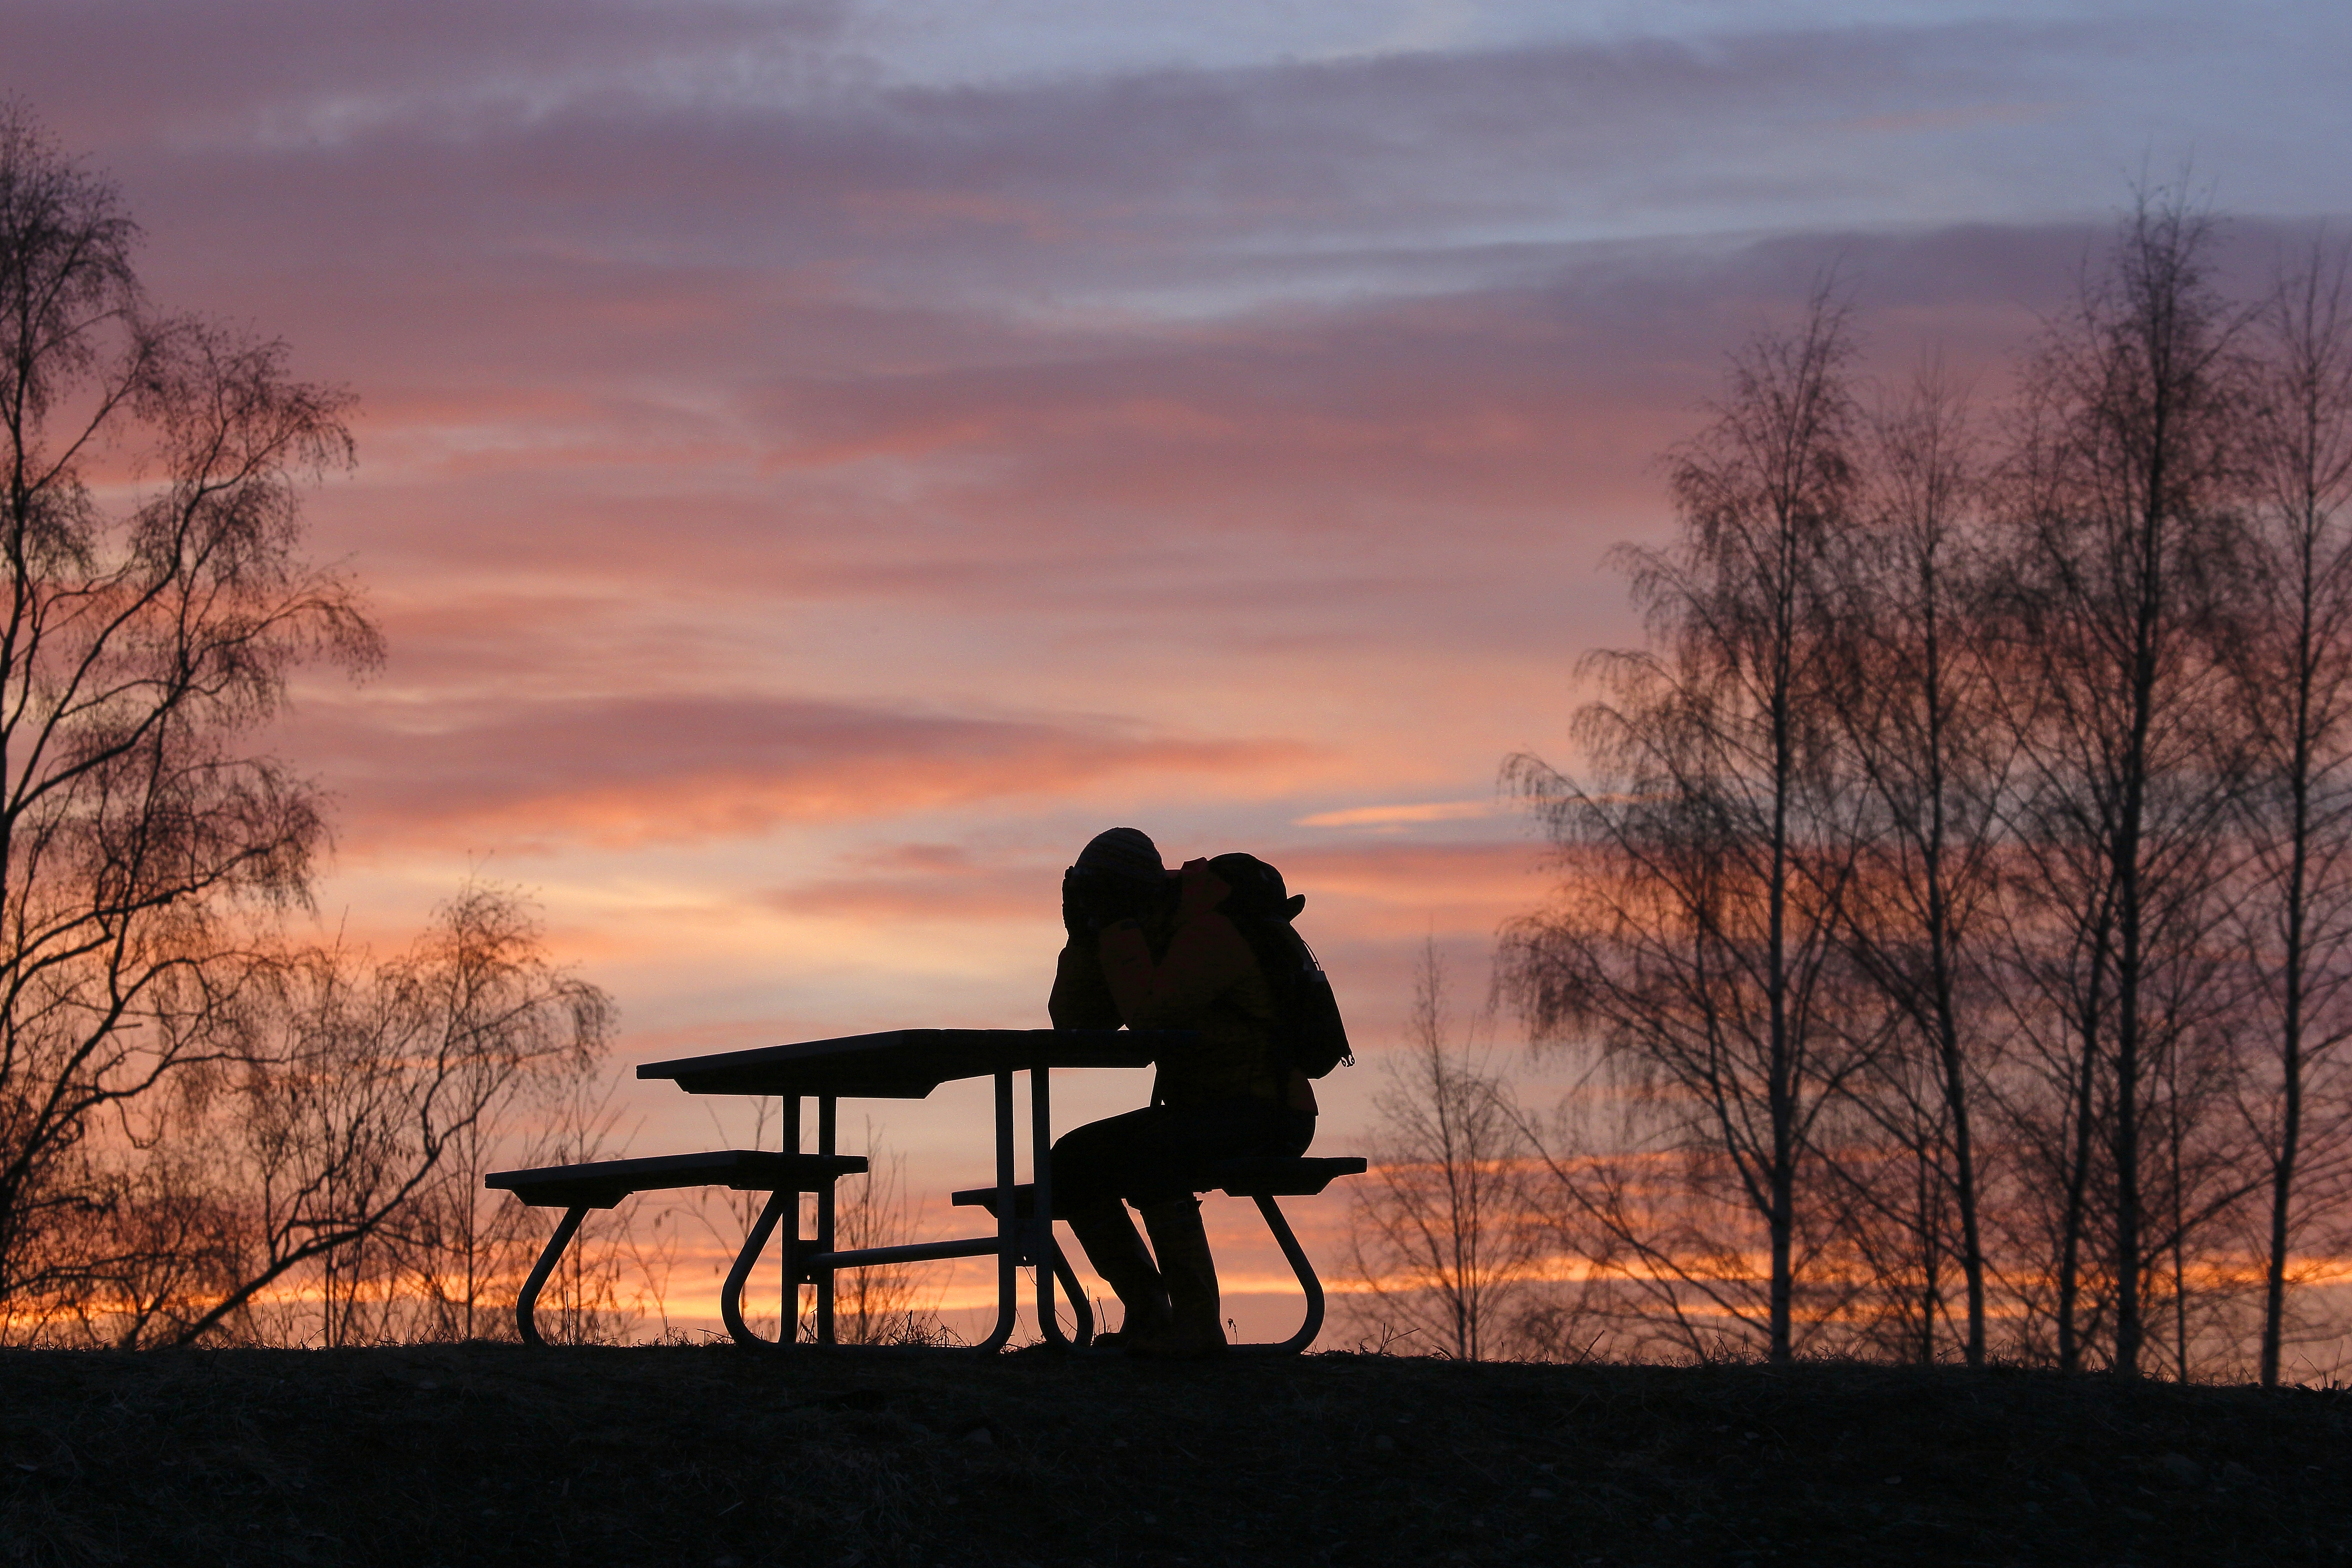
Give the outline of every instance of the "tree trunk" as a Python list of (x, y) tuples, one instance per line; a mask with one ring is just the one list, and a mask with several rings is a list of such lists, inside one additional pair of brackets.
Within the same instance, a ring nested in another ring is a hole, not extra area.
[(2277, 1386), (2283, 1350), (2284, 1290), (2292, 1201), (2303, 1118), (2305, 906), (2310, 842), (2310, 753), (2309, 718), (2312, 680), (2308, 593), (2299, 662), (2295, 746), (2290, 786), (2292, 803), (2289, 883), (2285, 901), (2286, 930), (2284, 965), (2281, 1118), (2279, 1148), (2272, 1168), (2263, 1318), (2260, 1358), (2260, 1382), (2265, 1389)]
[(2065, 1203), (2063, 1210), (2058, 1288), (2059, 1370), (2071, 1373), (2082, 1369), (2083, 1352), (2078, 1321), (2082, 1240), (2087, 1212), (2087, 1189), (2094, 1137), (2095, 1088), (2098, 1058), (2097, 1000), (2105, 972), (2105, 933), (2095, 943), (2089, 991), (2080, 1018), (2080, 1058), (2074, 1083), (2072, 1150), (2069, 1158)]
[[(1769, 1110), (1773, 1142), (1769, 1175), (1770, 1275), (1769, 1306), (1769, 1358), (1777, 1363), (1792, 1360), (1792, 1238), (1794, 1208), (1795, 1113), (1789, 1025), (1786, 923), (1789, 869), (1789, 804), (1793, 760), (1789, 708), (1792, 632), (1784, 601), (1781, 611), (1772, 718), (1774, 761), (1771, 868), (1769, 891), (1768, 979), (1769, 1018)], [(1782, 527), (1784, 574), (1790, 565), (1786, 552), (1789, 529)]]
[(2141, 1006), (2144, 955), (2142, 852), (2149, 767), (2149, 733), (2154, 713), (2165, 575), (2162, 500), (2168, 478), (2164, 463), (2166, 431), (2161, 405), (2155, 415), (2147, 503), (2138, 542), (2139, 591), (2131, 681), (2131, 723), (2124, 762), (2123, 797), (2112, 864), (2119, 896), (2114, 1163), (2117, 1300), (2114, 1371), (2120, 1376), (2137, 1376), (2143, 1333), (2141, 1289), (2143, 1216), (2139, 1159), (2139, 1104), (2143, 1051)]

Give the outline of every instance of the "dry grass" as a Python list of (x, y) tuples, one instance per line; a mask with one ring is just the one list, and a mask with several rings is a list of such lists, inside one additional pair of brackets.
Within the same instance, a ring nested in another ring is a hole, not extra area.
[(361, 1351), (0, 1354), (0, 1560), (36, 1563), (639, 1564), (751, 1568), (752, 1564), (1372, 1563), (2290, 1563), (2352, 1561), (2352, 1394), (2114, 1384), (2103, 1379), (1859, 1367), (1532, 1367), (1339, 1355), (1187, 1369), (1030, 1352), (986, 1360), (856, 1353), (757, 1356), (721, 1347), (550, 1350), (472, 1345)]

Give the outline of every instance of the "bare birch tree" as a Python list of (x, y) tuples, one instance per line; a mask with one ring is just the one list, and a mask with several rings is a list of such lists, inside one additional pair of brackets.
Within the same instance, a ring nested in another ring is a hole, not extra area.
[(171, 1326), (167, 1342), (187, 1344), (232, 1321), (280, 1281), (314, 1283), (320, 1298), (322, 1342), (331, 1345), (366, 1336), (361, 1287), (394, 1271), (370, 1260), (370, 1247), (415, 1247), (421, 1238), (406, 1230), (419, 1198), (448, 1175), (467, 1138), (548, 1080), (572, 1081), (593, 1066), (610, 1036), (611, 1004), (602, 992), (548, 963), (530, 913), (511, 897), (476, 886), (445, 907), (435, 927), (408, 952), (381, 965), (337, 947), (303, 952), (273, 984), (247, 1054), (207, 1092), (188, 1094), (188, 1112), (164, 1136), (216, 1150), (213, 1179), (237, 1218), (236, 1271), (228, 1287)]
[[(1593, 656), (1610, 695), (1580, 710), (1576, 724), (1592, 781), (1577, 782), (1525, 755), (1507, 763), (1505, 778), (1529, 800), (1563, 851), (1562, 895), (1550, 910), (1514, 924), (1505, 937), (1502, 974), (1538, 1041), (1590, 1037), (1626, 1087), (1657, 1112), (1660, 1147), (1680, 1149), (1694, 1195), (1754, 1225), (1768, 1261), (1759, 1290), (1715, 1271), (1705, 1286), (1781, 1361), (1797, 1348), (1796, 1290), (1824, 1236), (1811, 1207), (1812, 1123), (1851, 1066), (1841, 931), (1852, 879), (1853, 797), (1833, 777), (1837, 756), (1824, 682), (1839, 673), (1827, 653), (1835, 617), (1831, 567), (1854, 519), (1856, 410), (1846, 375), (1853, 351), (1846, 310), (1823, 287), (1794, 331), (1761, 333), (1733, 359), (1727, 393), (1705, 431), (1672, 456), (1672, 485), (1682, 530), (1672, 548), (1627, 554), (1654, 647)], [(1751, 1250), (1729, 1239), (1707, 1249), (1717, 1257)]]
[(1885, 1044), (1860, 1051), (1864, 1070), (1851, 1082), (1854, 1156), (1829, 1163), (1850, 1193), (1857, 1227), (1902, 1238), (1870, 1265), (1917, 1360), (1934, 1361), (1948, 1269), (1957, 1265), (1964, 1299), (1962, 1352), (1970, 1366), (1985, 1360), (1987, 1298), (1981, 1145), (1975, 1090), (1988, 1050), (1980, 1011), (1982, 916), (1997, 879), (1995, 812), (2006, 763), (1991, 717), (1996, 675), (1982, 643), (1982, 446), (1965, 398), (1940, 368), (1930, 364), (1872, 419), (1864, 489), (1866, 522), (1840, 558), (1837, 653), (1850, 667), (1833, 688), (1839, 737), (1865, 816), (1841, 937), (1860, 974), (1885, 1003)]
[(106, 1231), (114, 1191), (88, 1142), (107, 1116), (157, 1091), (186, 1067), (227, 1059), (237, 1047), (218, 1026), (254, 972), (256, 919), (304, 900), (324, 831), (316, 787), (258, 749), (257, 732), (278, 710), (290, 670), (313, 660), (364, 668), (379, 648), (352, 585), (302, 561), (299, 480), (351, 459), (344, 394), (289, 378), (284, 346), (148, 310), (131, 266), (137, 232), (112, 187), (67, 161), (16, 104), (0, 104), (0, 1302), (70, 1293), (109, 1268), (89, 1239)]
[(1389, 1082), (1374, 1101), (1380, 1127), (1372, 1171), (1355, 1189), (1350, 1218), (1350, 1259), (1362, 1292), (1348, 1301), (1351, 1317), (1385, 1333), (1404, 1330), (1456, 1360), (1475, 1361), (1519, 1349), (1514, 1321), (1530, 1293), (1538, 1233), (1530, 1219), (1526, 1165), (1528, 1152), (1496, 1073), (1471, 1040), (1454, 1038), (1443, 963), (1432, 941), (1423, 946), (1406, 1051), (1382, 1064)]
[[(2005, 617), (2021, 789), (2007, 827), (2019, 847), (2024, 900), (2010, 925), (2030, 1001), (2011, 1013), (2039, 1048), (2050, 1095), (2023, 1130), (2042, 1157), (2045, 1191), (2057, 1194), (2054, 1307), (2059, 1364), (2081, 1365), (2086, 1341), (2079, 1309), (2088, 1244), (2106, 1249), (2114, 1369), (2129, 1375), (2140, 1367), (2147, 1276), (2161, 1254), (2152, 1244), (2147, 1123), (2165, 1084), (2167, 1053), (2184, 1047), (2213, 992), (2166, 982), (2165, 966), (2196, 963), (2215, 921), (2234, 769), (2215, 641), (2222, 577), (2237, 555), (2233, 440), (2242, 410), (2233, 316), (2210, 279), (2210, 220), (2173, 193), (2147, 194), (2123, 225), (2105, 272), (2087, 280), (2073, 312), (2052, 326), (2032, 364), (2004, 525), (2012, 593)], [(2101, 1199), (2105, 1236), (2093, 1237), (2093, 1199)], [(2207, 1218), (2201, 1192), (2183, 1223)]]

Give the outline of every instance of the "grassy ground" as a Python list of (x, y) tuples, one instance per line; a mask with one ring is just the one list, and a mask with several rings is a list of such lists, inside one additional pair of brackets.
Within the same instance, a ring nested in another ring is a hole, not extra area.
[(1181, 1369), (1033, 1351), (990, 1359), (747, 1355), (725, 1347), (525, 1351), (479, 1345), (341, 1352), (0, 1352), (0, 1561), (46, 1563), (656, 1564), (656, 1568), (1061, 1563), (2327, 1563), (2352, 1562), (2352, 1396), (1850, 1366), (1665, 1368), (1480, 1365), (1344, 1354)]

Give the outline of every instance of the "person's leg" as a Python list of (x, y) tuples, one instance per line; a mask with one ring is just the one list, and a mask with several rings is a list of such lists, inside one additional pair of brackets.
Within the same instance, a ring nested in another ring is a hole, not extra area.
[(1139, 1353), (1163, 1359), (1192, 1361), (1225, 1351), (1218, 1278), (1201, 1215), (1200, 1201), (1189, 1194), (1139, 1206), (1170, 1301), (1171, 1319), (1166, 1331), (1145, 1339), (1135, 1347)]
[(1127, 1156), (1137, 1179), (1123, 1190), (1142, 1214), (1171, 1305), (1170, 1329), (1137, 1346), (1140, 1353), (1166, 1359), (1197, 1359), (1225, 1350), (1219, 1282), (1194, 1190), (1218, 1161), (1249, 1155), (1286, 1152), (1295, 1135), (1293, 1112), (1266, 1101), (1239, 1100), (1181, 1108), (1161, 1107), (1160, 1119), (1136, 1131), (1144, 1135), (1129, 1144)]
[(1317, 1115), (1315, 1111), (1285, 1108), (1274, 1142), (1262, 1152), (1294, 1158), (1302, 1157), (1311, 1144), (1317, 1128)]
[(1293, 1112), (1271, 1102), (1249, 1099), (1181, 1107), (1161, 1106), (1116, 1121), (1120, 1124), (1121, 1195), (1139, 1208), (1199, 1192), (1210, 1171), (1222, 1161), (1253, 1155), (1286, 1152)]
[[(1056, 1204), (1098, 1272), (1120, 1296), (1128, 1320), (1122, 1333), (1100, 1338), (1145, 1353), (1189, 1360), (1224, 1349), (1220, 1289), (1193, 1187), (1218, 1161), (1252, 1155), (1302, 1153), (1314, 1131), (1314, 1116), (1265, 1101), (1234, 1100), (1184, 1107), (1157, 1106), (1080, 1127), (1055, 1145), (1053, 1166)], [(1119, 1197), (1140, 1209), (1157, 1258), (1146, 1254)]]
[(1124, 1153), (1135, 1135), (1134, 1123), (1151, 1115), (1147, 1110), (1076, 1128), (1055, 1144), (1051, 1157), (1056, 1215), (1066, 1222), (1095, 1271), (1110, 1286), (1122, 1304), (1124, 1321), (1119, 1330), (1097, 1334), (1095, 1343), (1108, 1347), (1127, 1345), (1166, 1329), (1171, 1310), (1163, 1281), (1128, 1214), (1120, 1194), (1128, 1181)]

